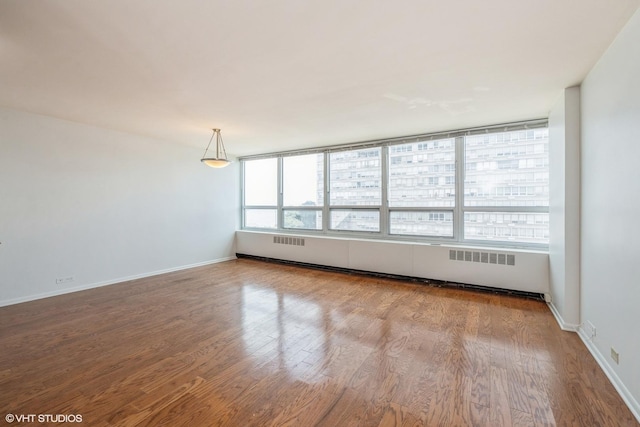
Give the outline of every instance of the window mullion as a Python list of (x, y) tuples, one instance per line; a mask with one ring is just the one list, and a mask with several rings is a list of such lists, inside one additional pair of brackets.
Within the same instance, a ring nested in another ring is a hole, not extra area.
[(388, 236), (390, 231), (389, 224), (389, 212), (388, 181), (389, 175), (388, 154), (389, 146), (383, 145), (381, 153), (381, 195), (380, 218), (380, 231), (383, 236)]
[(464, 239), (464, 190), (465, 168), (464, 145), (464, 136), (458, 136), (455, 140), (455, 156), (456, 190), (454, 214), (454, 240), (461, 241)]
[(330, 200), (329, 171), (329, 154), (326, 150), (323, 154), (324, 156), (324, 186), (323, 190), (324, 198), (322, 218), (322, 229), (325, 233), (329, 231)]
[(283, 161), (282, 156), (278, 156), (277, 167), (277, 179), (278, 183), (277, 186), (278, 190), (277, 203), (277, 228), (280, 230), (284, 229), (284, 221), (283, 198)]
[(245, 200), (245, 167), (246, 163), (242, 160), (240, 163), (240, 199), (241, 203), (240, 218), (240, 227), (245, 229), (245, 207), (246, 209)]

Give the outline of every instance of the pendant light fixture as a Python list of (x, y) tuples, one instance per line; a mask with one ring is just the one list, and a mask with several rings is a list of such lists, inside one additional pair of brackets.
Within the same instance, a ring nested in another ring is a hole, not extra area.
[[(227, 166), (232, 162), (227, 159), (226, 149), (225, 150), (220, 132), (220, 129), (216, 129), (212, 129), (213, 133), (201, 160), (205, 165), (215, 168), (222, 168)], [(215, 157), (207, 157), (207, 153), (213, 139), (215, 135), (216, 141), (216, 153)]]

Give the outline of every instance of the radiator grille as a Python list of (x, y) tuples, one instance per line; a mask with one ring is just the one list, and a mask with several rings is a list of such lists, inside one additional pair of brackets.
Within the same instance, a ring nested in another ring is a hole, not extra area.
[(275, 244), (279, 244), (297, 246), (305, 246), (305, 238), (286, 236), (274, 236), (273, 239), (273, 243)]
[(515, 266), (516, 264), (516, 257), (514, 254), (498, 253), (477, 251), (457, 250), (449, 250), (449, 260), (453, 261), (457, 261), (481, 263), (496, 264), (500, 265)]

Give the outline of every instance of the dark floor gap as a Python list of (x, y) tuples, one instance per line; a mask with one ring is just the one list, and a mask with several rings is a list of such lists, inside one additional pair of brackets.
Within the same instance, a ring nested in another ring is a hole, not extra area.
[(418, 277), (376, 272), (315, 264), (252, 255), (236, 253), (236, 258), (243, 258), (278, 264), (289, 265), (327, 271), (389, 279), (426, 285), (435, 287), (461, 289), (504, 295), (514, 296), (534, 300), (545, 301), (544, 294), (532, 292), (513, 290), (488, 286), (469, 284), (432, 279), (427, 279)]

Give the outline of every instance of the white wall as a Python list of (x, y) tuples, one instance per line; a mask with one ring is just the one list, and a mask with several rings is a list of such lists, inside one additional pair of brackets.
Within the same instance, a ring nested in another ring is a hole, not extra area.
[[(581, 237), (581, 320), (593, 322), (598, 333), (592, 343), (581, 334), (605, 369), (610, 375), (640, 421), (640, 333), (638, 329), (640, 321), (640, 226), (640, 10), (631, 19), (582, 84), (581, 119), (582, 146), (581, 151), (582, 170)], [(619, 366), (610, 357), (611, 346), (620, 353)]]
[[(239, 176), (237, 162), (222, 170), (212, 169), (200, 164), (201, 149), (26, 113), (0, 108), (0, 306), (155, 273), (232, 257), (234, 253), (234, 238), (239, 209)], [(56, 278), (75, 277), (72, 282), (56, 284)]]
[[(409, 242), (330, 237), (331, 236), (304, 236), (305, 246), (297, 246), (274, 243), (273, 237), (280, 234), (249, 231), (237, 231), (236, 236), (238, 253), (284, 260), (359, 270), (455, 282), (545, 294), (549, 292), (549, 271), (548, 254), (543, 252), (516, 250), (502, 250), (442, 245), (433, 245)], [(507, 254), (514, 254), (516, 258), (515, 266), (453, 260), (449, 259), (449, 249)]]
[(580, 323), (580, 280), (579, 273), (580, 261), (579, 257), (580, 203), (580, 87), (573, 87), (564, 90), (549, 116), (550, 150), (550, 235), (549, 250), (551, 301), (550, 306), (562, 329), (576, 331)]

